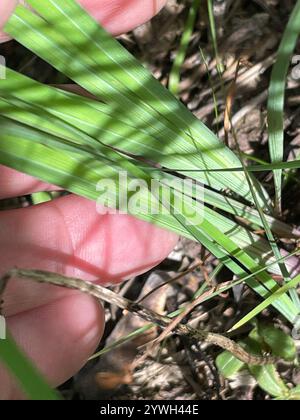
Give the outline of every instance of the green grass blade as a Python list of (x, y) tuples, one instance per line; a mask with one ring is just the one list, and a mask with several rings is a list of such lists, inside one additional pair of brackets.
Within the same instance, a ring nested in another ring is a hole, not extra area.
[[(60, 1), (48, 0), (42, 2), (29, 1), (46, 20), (41, 19), (22, 7), (18, 8), (6, 27), (8, 31), (22, 43), (98, 97), (115, 106), (116, 111), (133, 124), (143, 130), (147, 127), (148, 132), (156, 139), (156, 148), (163, 149), (165, 145), (171, 145), (174, 154), (181, 154), (182, 161), (186, 156), (187, 167), (193, 165), (195, 169), (201, 167), (238, 167), (238, 160), (231, 151), (227, 148), (199, 121), (178, 101), (151, 76), (142, 66), (102, 29), (72, 0), (64, 2), (63, 11)], [(229, 173), (221, 176), (214, 174), (198, 175), (199, 180), (217, 186), (230, 188), (239, 194), (250, 197), (243, 175)], [(59, 34), (72, 32), (72, 41)], [(80, 56), (80, 60), (74, 60), (73, 56)], [(55, 30), (47, 21), (55, 25)], [(262, 205), (265, 205), (262, 197)]]
[(9, 334), (5, 340), (0, 340), (0, 359), (14, 376), (20, 385), (27, 397), (32, 400), (60, 400), (59, 394), (48, 385), (45, 380), (29, 360), (18, 347)]
[(39, 192), (31, 194), (31, 198), (33, 205), (36, 205), (51, 201), (52, 201), (52, 197), (51, 193), (44, 191), (46, 192)]
[[(226, 235), (224, 234), (204, 217), (201, 226), (193, 225), (189, 225), (185, 217), (174, 210), (174, 214), (177, 219), (197, 241), (203, 243), (203, 231), (215, 242), (222, 248), (233, 258), (237, 259), (245, 268), (251, 272), (255, 272), (261, 268), (251, 256), (241, 248)], [(263, 286), (259, 293), (266, 297), (268, 293), (267, 289), (275, 291), (278, 287), (272, 278), (266, 273), (263, 272), (256, 276)], [(295, 318), (299, 313), (298, 308), (285, 296), (287, 299), (286, 304), (294, 312)], [(249, 285), (257, 291), (259, 287), (256, 283), (254, 287), (253, 281), (249, 281)], [(204, 212), (209, 213), (213, 210), (206, 208)], [(210, 244), (204, 244), (210, 251)], [(188, 214), (193, 210), (191, 206)]]
[(117, 348), (143, 334), (149, 330), (150, 329), (154, 327), (154, 324), (148, 324), (131, 332), (125, 336), (108, 345), (98, 352), (93, 354), (89, 359), (89, 360), (93, 360)]
[(222, 74), (224, 70), (220, 58), (219, 52), (217, 35), (216, 26), (213, 7), (213, 0), (207, 0), (207, 4), (208, 12), (210, 27), (212, 41), (216, 60), (217, 64), (217, 68), (219, 76), (222, 83)]
[[(231, 330), (232, 331), (237, 329), (249, 322), (265, 309), (276, 302), (283, 295), (288, 291), (298, 286), (300, 282), (300, 275), (298, 275), (298, 276), (277, 290), (269, 297), (263, 301), (263, 302), (250, 312), (237, 323), (234, 326)], [(294, 320), (293, 323), (296, 319), (296, 316)]]
[[(280, 251), (272, 231), (262, 209), (260, 208), (259, 204), (256, 199), (254, 189), (253, 190), (253, 196), (256, 202), (256, 207), (260, 215), (265, 231), (268, 240), (273, 253), (276, 259), (280, 259), (281, 255)], [(300, 299), (298, 293), (296, 289), (289, 289), (289, 293), (292, 300), (294, 304), (298, 309), (300, 315)], [(288, 283), (291, 279), (290, 274), (285, 263), (280, 263), (279, 265), (280, 271), (285, 282)], [(248, 181), (251, 183), (251, 180)]]
[[(249, 222), (258, 227), (263, 227), (259, 214), (257, 210), (242, 203), (225, 195), (211, 190), (205, 189), (204, 194), (204, 199), (205, 203), (209, 204), (217, 208), (225, 211), (230, 214), (244, 219)], [(300, 235), (300, 231), (276, 219), (271, 216), (265, 214), (266, 219), (272, 230), (280, 237), (284, 237), (291, 238), (291, 237), (298, 238)]]
[[(287, 162), (270, 163), (255, 165), (246, 166), (248, 172), (262, 172), (276, 170), (283, 170), (300, 169), (300, 161), (299, 159)], [(244, 169), (241, 165), (240, 167), (230, 168), (220, 168), (222, 167), (210, 169), (209, 168), (205, 169), (191, 169), (180, 167), (172, 170), (178, 172), (183, 172), (187, 174), (190, 174), (194, 172), (199, 172), (197, 173), (203, 172), (207, 173), (214, 172), (244, 172)]]
[(178, 52), (176, 55), (170, 74), (169, 81), (169, 89), (176, 97), (179, 93), (179, 89), (180, 77), (181, 69), (186, 57), (187, 51), (194, 28), (198, 11), (200, 6), (201, 0), (194, 0), (189, 10), (188, 17), (186, 21)]
[[(295, 48), (300, 31), (300, 0), (297, 1), (285, 31), (279, 48), (276, 62), (273, 68), (269, 90), (268, 113), (269, 148), (271, 159), (273, 163), (282, 162), (284, 151), (284, 110), (285, 92), (286, 80), (293, 52)], [(279, 169), (274, 172), (276, 209), (279, 213), (281, 209), (282, 171)]]

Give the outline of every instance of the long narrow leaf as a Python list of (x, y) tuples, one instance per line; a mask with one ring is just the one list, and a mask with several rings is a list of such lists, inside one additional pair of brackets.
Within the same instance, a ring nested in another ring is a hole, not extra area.
[(184, 62), (190, 41), (194, 28), (198, 11), (200, 6), (201, 0), (194, 0), (190, 8), (188, 16), (180, 43), (179, 51), (176, 55), (170, 74), (169, 81), (169, 89), (174, 95), (178, 95), (179, 91), (179, 87), (180, 79), (181, 68)]
[[(300, 0), (297, 1), (285, 31), (279, 48), (276, 62), (273, 69), (269, 91), (268, 112), (269, 145), (269, 149), (272, 162), (282, 162), (284, 151), (284, 112), (285, 90), (287, 74), (290, 65), (293, 52), (295, 48), (300, 31)], [(274, 172), (276, 200), (276, 208), (280, 212), (281, 204), (282, 176), (282, 171), (279, 169)]]
[[(291, 281), (283, 286), (279, 289), (275, 291), (272, 295), (250, 312), (237, 323), (234, 326), (231, 330), (232, 331), (239, 328), (247, 323), (257, 316), (260, 313), (269, 306), (273, 304), (285, 293), (293, 288), (295, 288), (299, 285), (300, 281), (300, 275), (296, 277)], [(296, 318), (295, 318), (293, 322), (295, 322)]]
[[(96, 96), (115, 106), (117, 112), (143, 130), (146, 128), (156, 140), (154, 148), (164, 149), (168, 145), (172, 147), (174, 156), (180, 154), (187, 167), (201, 168), (226, 167), (237, 167), (239, 160), (219, 140), (178, 101), (165, 89), (126, 51), (101, 28), (72, 0), (67, 0), (62, 8), (61, 2), (50, 0), (43, 2), (29, 0), (31, 4), (45, 20), (41, 19), (22, 7), (17, 8), (16, 12), (10, 20), (6, 28), (17, 39)], [(229, 173), (225, 175), (212, 174), (198, 175), (199, 180), (206, 183), (229, 188), (245, 197), (250, 197), (243, 175)], [(69, 39), (59, 34), (71, 33), (73, 38)], [(46, 21), (56, 26), (55, 30)], [(80, 55), (80, 61), (73, 58)], [(265, 201), (261, 198), (263, 206)]]
[(30, 399), (35, 400), (56, 400), (60, 399), (59, 395), (48, 385), (46, 381), (29, 360), (18, 347), (10, 335), (9, 334), (5, 340), (0, 340), (0, 360), (5, 363), (5, 364), (13, 374), (21, 386), (21, 388)]

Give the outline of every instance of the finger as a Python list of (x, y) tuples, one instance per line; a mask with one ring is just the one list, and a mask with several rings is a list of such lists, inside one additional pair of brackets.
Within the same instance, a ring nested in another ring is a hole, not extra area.
[[(2, 248), (0, 255), (0, 269), (3, 273), (16, 266), (24, 268), (46, 270), (90, 280), (98, 279), (103, 283), (116, 283), (145, 271), (156, 265), (166, 257), (176, 244), (177, 239), (176, 235), (130, 216), (126, 215), (98, 215), (95, 203), (76, 196), (68, 196), (42, 205), (19, 210), (5, 211), (0, 214), (0, 241)], [(62, 297), (67, 291), (43, 285), (34, 284), (24, 281), (17, 280), (10, 283), (5, 294), (5, 311), (7, 315), (13, 315), (50, 302)]]
[(86, 9), (92, 15), (109, 31), (115, 35), (127, 32), (145, 22), (158, 13), (165, 4), (167, 0), (102, 0), (99, 8), (99, 0), (80, 0), (80, 2)]
[[(57, 386), (66, 381), (85, 364), (88, 358), (95, 350), (102, 336), (104, 324), (104, 313), (102, 308), (93, 298), (77, 294), (68, 296), (63, 299), (31, 311), (9, 318), (8, 325), (10, 331), (21, 347), (32, 360), (53, 386)], [(3, 366), (0, 366), (0, 399), (17, 399), (21, 397), (20, 389), (7, 371), (5, 371)]]
[[(17, 0), (1, 0), (0, 9), (0, 29), (2, 29), (5, 24), (13, 12), (13, 11), (17, 4)], [(11, 38), (2, 31), (0, 31), (0, 42), (4, 42), (10, 39)]]
[[(145, 22), (158, 12), (163, 7), (167, 0), (83, 0), (79, 0), (82, 6), (101, 23), (103, 24), (105, 28), (115, 35), (126, 32)], [(18, 3), (24, 4), (25, 2), (21, 0), (1, 0), (0, 11), (0, 30), (4, 26)], [(1, 31), (0, 34), (0, 42), (8, 41), (9, 37)]]
[(42, 182), (37, 179), (4, 166), (0, 164), (0, 199), (15, 197), (29, 194), (40, 191), (54, 191), (58, 189), (57, 187), (47, 184)]

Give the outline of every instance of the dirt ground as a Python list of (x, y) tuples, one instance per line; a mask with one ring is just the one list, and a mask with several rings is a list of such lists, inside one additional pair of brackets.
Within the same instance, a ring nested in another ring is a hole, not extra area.
[[(226, 68), (223, 78), (223, 87), (220, 82), (211, 37), (206, 2), (203, 1), (182, 71), (181, 88), (181, 99), (192, 112), (224, 140), (223, 124), (225, 104), (224, 95), (235, 78), (237, 62), (241, 62), (236, 88), (232, 117), (238, 141), (243, 152), (263, 160), (269, 160), (267, 140), (266, 107), (271, 70), (281, 37), (295, 1), (289, 0), (219, 0), (215, 5), (219, 55)], [(193, 347), (179, 337), (171, 336), (154, 348), (144, 345), (156, 337), (159, 331), (152, 329), (119, 347), (88, 363), (85, 368), (60, 388), (67, 399), (157, 399), (216, 400), (220, 399), (265, 400), (271, 398), (256, 385), (249, 373), (243, 372), (230, 381), (222, 379), (215, 366), (215, 359), (220, 350), (215, 347), (204, 345)], [(136, 299), (171, 278), (182, 276), (149, 297), (145, 303), (152, 309), (162, 313), (171, 312), (190, 300), (194, 293), (206, 280), (218, 262), (198, 244), (182, 239), (172, 254), (159, 267), (119, 287), (118, 291), (124, 296)], [(154, 19), (131, 33), (120, 37), (121, 42), (150, 69), (163, 84), (167, 86), (169, 73), (175, 56), (191, 2), (187, 0), (169, 0), (167, 7)], [(247, 287), (237, 287), (196, 307), (184, 320), (194, 326), (217, 332), (227, 331), (235, 322), (259, 303), (258, 297)], [(285, 114), (285, 159), (294, 159), (300, 152), (300, 83), (290, 74), (288, 79)], [(10, 65), (46, 83), (61, 83), (68, 82), (47, 65), (19, 46), (16, 53), (12, 52), (12, 42), (4, 46)], [(99, 350), (147, 324), (137, 318), (106, 305), (107, 328)], [(293, 172), (285, 180), (283, 195), (283, 220), (300, 227), (300, 203), (299, 172)], [(283, 364), (278, 369), (287, 383), (294, 386), (300, 384), (300, 373), (293, 367)], [(278, 313), (271, 309), (261, 313), (260, 318), (279, 326), (288, 332), (289, 328)], [(272, 196), (273, 182), (270, 174), (262, 173), (259, 177)], [(2, 207), (27, 205), (29, 198), (1, 203)], [(232, 280), (232, 274), (223, 269), (217, 277), (216, 283)], [(238, 341), (250, 330), (246, 329), (233, 338)], [(213, 91), (218, 105), (220, 115), (216, 118)], [(195, 264), (198, 268), (187, 274), (183, 273)], [(234, 149), (234, 141), (229, 137), (229, 145)], [(300, 54), (300, 44), (295, 54)]]

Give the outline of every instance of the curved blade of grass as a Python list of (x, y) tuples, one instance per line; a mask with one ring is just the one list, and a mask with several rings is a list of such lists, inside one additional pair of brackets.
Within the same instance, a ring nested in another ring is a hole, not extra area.
[[(249, 322), (265, 309), (276, 302), (281, 297), (287, 292), (292, 289), (297, 287), (299, 285), (300, 281), (300, 275), (298, 275), (292, 280), (288, 283), (283, 286), (279, 289), (274, 292), (271, 296), (264, 300), (264, 302), (263, 302), (250, 312), (237, 323), (234, 326), (230, 331), (236, 330), (244, 325)], [(296, 318), (297, 317), (295, 317), (294, 322)]]
[[(251, 178), (249, 173), (244, 162), (244, 158), (243, 158), (235, 131), (233, 129), (233, 133), (235, 140), (237, 149), (243, 166), (245, 175), (254, 201), (263, 225), (264, 227), (265, 233), (268, 240), (274, 256), (278, 261), (281, 257), (281, 254), (272, 231), (267, 221), (263, 210), (260, 206), (257, 198), (256, 191), (259, 186), (258, 184), (256, 189), (255, 187), (257, 182), (255, 178)], [(286, 283), (290, 282), (291, 278), (289, 272), (285, 263), (279, 263), (279, 267), (281, 274), (283, 278)], [(296, 289), (290, 289), (289, 292), (291, 298), (300, 315), (300, 300)]]
[[(247, 169), (240, 147), (236, 133), (232, 127), (232, 130), (237, 150), (242, 164), (249, 188), (251, 192), (253, 200), (258, 211), (262, 224), (263, 224), (266, 236), (275, 259), (279, 260), (281, 257), (281, 253), (269, 224), (265, 216), (264, 212), (259, 203), (256, 191), (260, 189), (255, 178), (251, 178), (250, 174)], [(300, 299), (296, 289), (290, 289), (289, 293), (292, 300), (300, 315)], [(290, 282), (291, 278), (290, 274), (285, 263), (279, 263), (279, 267), (281, 274), (283, 278), (286, 283)], [(233, 126), (231, 121), (231, 126)], [(238, 72), (238, 66), (237, 69)]]
[(194, 28), (198, 11), (200, 6), (201, 0), (194, 0), (189, 10), (188, 17), (186, 21), (182, 37), (181, 36), (180, 46), (175, 58), (170, 74), (169, 81), (169, 89), (173, 95), (177, 96), (179, 92), (180, 75), (182, 66), (184, 62), (186, 57), (187, 51)]
[[(235, 216), (242, 218), (249, 222), (258, 227), (263, 227), (258, 211), (254, 208), (248, 206), (232, 198), (211, 190), (205, 188), (204, 195), (204, 202)], [(300, 231), (268, 215), (265, 215), (266, 219), (272, 230), (280, 237), (295, 238), (299, 238), (300, 234)]]
[(0, 359), (14, 376), (20, 385), (26, 396), (32, 400), (59, 400), (60, 398), (59, 394), (50, 387), (42, 376), (18, 347), (10, 335), (9, 334), (5, 340), (0, 340)]
[[(269, 148), (271, 159), (273, 163), (282, 162), (284, 151), (284, 110), (285, 90), (286, 80), (294, 49), (295, 49), (300, 30), (300, 0), (297, 0), (296, 4), (286, 28), (279, 48), (276, 62), (273, 68), (269, 90), (268, 113)], [(279, 169), (274, 172), (276, 201), (275, 206), (279, 213), (281, 209), (282, 171)]]
[(89, 359), (89, 361), (97, 358), (111, 351), (116, 348), (117, 348), (126, 343), (143, 334), (150, 329), (154, 327), (154, 324), (148, 324), (131, 332), (125, 336), (118, 340), (108, 345), (98, 352), (93, 354)]
[[(244, 363), (239, 360), (229, 352), (225, 351), (223, 352), (217, 356), (216, 361), (216, 365), (219, 372), (223, 377), (228, 379), (235, 376), (238, 372), (245, 368), (246, 366)], [(238, 342), (241, 346), (244, 342)]]
[(221, 82), (222, 84), (222, 74), (224, 70), (220, 58), (218, 46), (217, 34), (215, 20), (213, 6), (213, 0), (207, 0), (207, 4), (210, 27), (211, 35), (214, 51), (217, 64), (217, 68)]
[[(249, 184), (252, 191), (252, 194), (256, 203), (256, 207), (258, 210), (262, 223), (263, 223), (266, 235), (275, 258), (280, 260), (281, 254), (272, 231), (266, 219), (263, 211), (260, 207), (258, 202), (256, 198), (255, 191), (251, 185), (251, 180), (249, 177)], [(279, 268), (283, 278), (286, 283), (290, 282), (291, 279), (290, 274), (285, 263), (280, 263)], [(289, 293), (292, 300), (294, 304), (298, 309), (300, 314), (300, 299), (296, 289), (289, 289)], [(247, 170), (245, 170), (245, 171), (248, 176)]]
[[(246, 166), (248, 172), (263, 172), (275, 170), (283, 170), (300, 169), (300, 160), (296, 159), (296, 160), (285, 162), (271, 163), (255, 165)], [(244, 169), (241, 165), (240, 167), (230, 168), (223, 168), (203, 169), (199, 169), (177, 168), (171, 170), (179, 173), (181, 171), (187, 174), (195, 172), (234, 172), (244, 172)]]

